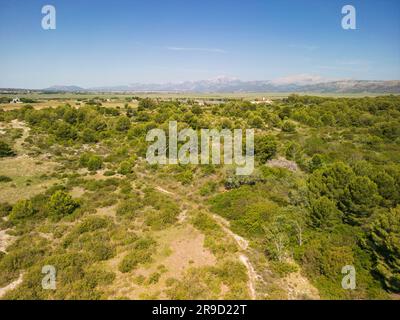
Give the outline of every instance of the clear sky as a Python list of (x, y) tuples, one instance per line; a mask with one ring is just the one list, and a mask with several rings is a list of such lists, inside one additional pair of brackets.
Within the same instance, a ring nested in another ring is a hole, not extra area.
[[(392, 0), (159, 0), (116, 0), (112, 1), (96, 0), (0, 0), (0, 87), (42, 88), (53, 85), (77, 85), (85, 87), (109, 85), (124, 85), (137, 82), (150, 83), (162, 83), (215, 78), (222, 75), (247, 80), (265, 80), (302, 75), (310, 75), (333, 79), (400, 79), (400, 0)], [(357, 8), (357, 30), (345, 30), (341, 28), (342, 8), (347, 3)], [(42, 5), (53, 4), (56, 9), (56, 30), (42, 30)]]

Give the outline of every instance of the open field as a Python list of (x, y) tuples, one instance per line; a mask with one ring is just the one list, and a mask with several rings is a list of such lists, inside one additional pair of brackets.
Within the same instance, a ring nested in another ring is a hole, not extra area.
[[(82, 99), (92, 99), (97, 97), (105, 99), (116, 98), (114, 99), (123, 101), (126, 97), (138, 97), (143, 98), (148, 97), (154, 99), (188, 99), (186, 98), (195, 99), (242, 99), (246, 100), (261, 99), (264, 97), (270, 99), (279, 99), (286, 98), (292, 94), (291, 92), (271, 92), (255, 92), (215, 93), (206, 93), (164, 92), (130, 92), (118, 93), (120, 92), (110, 93), (99, 92), (93, 93), (37, 93), (33, 92), (29, 93), (22, 93), (18, 92), (13, 94), (5, 93), (0, 93), (0, 97), (7, 97), (12, 98), (16, 96), (31, 99), (62, 101)], [(370, 93), (366, 92), (360, 93), (325, 93), (303, 92), (298, 95), (307, 95), (325, 97), (355, 97), (373, 97), (385, 95), (391, 95), (386, 93)]]

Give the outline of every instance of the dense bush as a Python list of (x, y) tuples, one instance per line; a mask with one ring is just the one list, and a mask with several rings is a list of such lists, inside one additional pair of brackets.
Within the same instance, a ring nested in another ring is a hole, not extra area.
[(0, 141), (0, 158), (3, 157), (10, 157), (15, 155), (15, 153), (7, 143), (3, 141)]
[(10, 220), (10, 221), (17, 222), (25, 219), (30, 217), (34, 215), (35, 211), (30, 200), (19, 200), (13, 207), (9, 216)]
[(71, 196), (63, 191), (59, 190), (54, 193), (49, 199), (48, 208), (49, 217), (53, 219), (57, 220), (65, 216), (71, 215), (80, 205), (74, 200), (73, 200)]
[(82, 154), (80, 158), (80, 162), (81, 166), (83, 166), (87, 168), (91, 171), (95, 171), (101, 169), (103, 165), (103, 161), (101, 157), (97, 155), (93, 154), (85, 153), (86, 154)]
[(5, 182), (9, 182), (13, 180), (10, 178), (10, 177), (2, 175), (0, 175), (0, 183)]
[(130, 252), (124, 257), (119, 265), (119, 270), (124, 273), (129, 272), (135, 268), (140, 264), (148, 263), (152, 261), (152, 256), (155, 244), (154, 240), (147, 238), (141, 238), (134, 244), (134, 249)]
[(400, 207), (395, 208), (384, 212), (377, 216), (371, 225), (367, 234), (367, 241), (364, 242), (366, 250), (372, 250), (374, 261), (374, 270), (382, 280), (386, 288), (394, 292), (400, 293)]
[(256, 136), (255, 139), (255, 155), (258, 160), (262, 163), (266, 162), (270, 159), (274, 157), (277, 151), (277, 145), (276, 138), (272, 136), (266, 135), (262, 135), (264, 136)]

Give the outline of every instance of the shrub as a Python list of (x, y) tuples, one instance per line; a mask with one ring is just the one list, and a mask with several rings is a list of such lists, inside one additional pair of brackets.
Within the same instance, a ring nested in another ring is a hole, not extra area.
[(0, 217), (4, 217), (8, 215), (9, 215), (13, 207), (10, 204), (6, 203), (0, 203)]
[(128, 131), (131, 125), (131, 123), (129, 118), (125, 116), (119, 116), (115, 124), (115, 128), (117, 131), (124, 132)]
[(75, 200), (73, 200), (71, 196), (63, 191), (59, 190), (60, 191), (57, 191), (50, 197), (48, 205), (48, 210), (49, 216), (57, 220), (65, 216), (72, 214), (79, 205)]
[(213, 181), (207, 181), (200, 189), (200, 195), (204, 196), (209, 195), (213, 193), (217, 190), (217, 183)]
[(270, 264), (269, 265), (271, 270), (274, 274), (278, 274), (282, 278), (290, 274), (291, 273), (298, 271), (298, 269), (297, 265), (291, 264), (286, 262), (272, 261), (268, 263)]
[(114, 176), (116, 174), (115, 171), (107, 170), (109, 171), (104, 172), (104, 176)]
[(186, 170), (180, 173), (176, 176), (177, 180), (183, 184), (183, 185), (188, 184), (190, 184), (193, 180), (193, 174), (191, 170)]
[(141, 111), (146, 109), (150, 109), (150, 110), (155, 108), (156, 106), (156, 104), (152, 99), (148, 98), (143, 98), (139, 103), (138, 107), (138, 111)]
[(80, 158), (80, 164), (83, 166), (88, 168), (88, 170), (93, 171), (95, 171), (101, 169), (103, 164), (103, 161), (101, 157), (96, 155), (90, 154), (82, 154)]
[(30, 200), (19, 200), (13, 207), (9, 217), (11, 221), (16, 222), (32, 216), (35, 212), (33, 208), (32, 203)]
[(111, 258), (115, 255), (115, 251), (113, 247), (106, 243), (102, 243), (97, 241), (93, 241), (90, 245), (89, 251), (91, 252), (95, 261), (102, 261), (107, 260)]
[(310, 172), (314, 172), (316, 170), (322, 168), (325, 162), (324, 157), (320, 154), (314, 154), (310, 161), (308, 165), (308, 168)]
[(255, 155), (258, 160), (262, 163), (266, 162), (273, 157), (274, 157), (277, 151), (277, 143), (275, 137), (268, 135), (264, 135), (262, 136), (256, 136), (255, 141)]
[(132, 161), (123, 161), (122, 163), (121, 161), (120, 167), (118, 171), (118, 173), (125, 175), (132, 173), (133, 169), (133, 165)]
[(91, 143), (99, 141), (96, 135), (96, 131), (93, 131), (95, 130), (89, 128), (85, 128), (82, 133), (81, 137), (84, 142), (87, 143)]
[(109, 225), (109, 220), (105, 218), (93, 216), (94, 217), (89, 217), (84, 220), (77, 228), (76, 232), (79, 234), (96, 231), (97, 230), (105, 228)]
[(324, 228), (330, 228), (334, 226), (340, 222), (342, 214), (337, 208), (334, 202), (326, 197), (324, 196), (315, 200), (311, 200), (310, 206), (311, 208), (311, 212), (310, 217), (311, 223), (314, 227), (323, 229)]
[(123, 216), (134, 217), (137, 215), (137, 211), (141, 208), (143, 207), (143, 205), (140, 200), (141, 199), (133, 198), (128, 198), (128, 199), (121, 201), (118, 206), (116, 211), (117, 215)]
[(10, 178), (10, 177), (2, 175), (0, 175), (0, 183), (3, 182), (9, 182), (13, 180)]
[(149, 277), (147, 281), (147, 285), (148, 283), (149, 285), (158, 283), (159, 280), (161, 276), (161, 274), (157, 272), (153, 272), (155, 273), (152, 273)]
[(119, 265), (119, 270), (124, 273), (129, 272), (134, 269), (138, 265), (144, 263), (150, 262), (152, 254), (149, 251), (145, 250), (134, 250), (126, 255), (123, 259)]
[(282, 131), (290, 133), (292, 133), (296, 131), (296, 127), (294, 123), (290, 121), (284, 121), (282, 127)]
[(367, 235), (366, 248), (372, 251), (374, 262), (374, 269), (376, 273), (383, 282), (385, 287), (394, 292), (400, 293), (400, 210), (400, 205), (396, 208), (378, 215), (369, 228)]
[(2, 141), (0, 141), (0, 158), (3, 157), (10, 157), (15, 155), (15, 153), (8, 144)]

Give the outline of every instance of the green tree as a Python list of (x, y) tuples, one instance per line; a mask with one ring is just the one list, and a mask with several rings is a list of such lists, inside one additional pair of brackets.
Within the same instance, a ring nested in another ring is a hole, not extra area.
[(389, 290), (399, 293), (400, 291), (400, 206), (383, 213), (379, 214), (372, 224), (367, 235), (367, 239), (364, 243), (372, 252), (375, 262), (374, 269)]
[(313, 172), (309, 178), (308, 185), (310, 192), (311, 197), (317, 198), (325, 196), (332, 200), (336, 202), (342, 200), (348, 186), (350, 182), (355, 175), (351, 168), (347, 165), (341, 162), (337, 162), (326, 166)]
[(372, 178), (372, 180), (376, 183), (378, 187), (379, 193), (383, 198), (396, 202), (397, 198), (398, 191), (396, 185), (395, 179), (385, 172), (377, 172)]
[(151, 99), (149, 98), (145, 98), (141, 100), (138, 105), (138, 111), (142, 111), (148, 109), (146, 110), (151, 110), (155, 108), (156, 107), (156, 103)]
[(289, 142), (286, 148), (285, 153), (286, 158), (290, 160), (295, 160), (299, 158), (301, 158), (301, 145), (300, 145), (296, 142)]
[(276, 138), (273, 136), (267, 135), (264, 135), (260, 136), (256, 136), (255, 139), (255, 155), (261, 163), (265, 163), (266, 162), (270, 159), (274, 157), (277, 151), (277, 145)]
[(323, 155), (319, 154), (315, 154), (311, 159), (308, 165), (308, 168), (310, 172), (313, 172), (318, 169), (322, 168), (325, 162), (324, 159)]
[(380, 201), (380, 197), (378, 193), (378, 189), (375, 183), (366, 177), (361, 177), (357, 176), (352, 179), (349, 184), (344, 193), (339, 205), (342, 210), (345, 214), (345, 219), (350, 222), (360, 222), (360, 220), (369, 216), (372, 212), (373, 208), (377, 206)]
[(329, 199), (325, 196), (311, 201), (310, 206), (310, 221), (312, 226), (322, 229), (326, 229), (334, 227), (336, 224), (340, 223), (342, 215), (341, 211), (337, 209), (335, 202)]
[(59, 121), (61, 122), (56, 123), (56, 127), (54, 132), (57, 137), (58, 138), (62, 140), (75, 140), (77, 137), (77, 132), (75, 128), (67, 123), (63, 121)]
[(72, 214), (80, 205), (68, 194), (61, 190), (58, 190), (50, 197), (48, 205), (48, 212), (50, 217), (56, 220), (68, 215)]
[(260, 129), (264, 127), (264, 123), (261, 117), (257, 115), (258, 116), (255, 116), (249, 120), (249, 124), (254, 128), (256, 128)]

